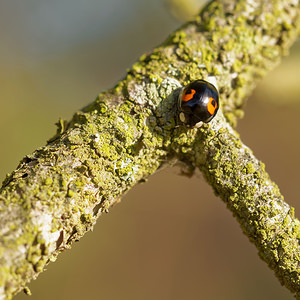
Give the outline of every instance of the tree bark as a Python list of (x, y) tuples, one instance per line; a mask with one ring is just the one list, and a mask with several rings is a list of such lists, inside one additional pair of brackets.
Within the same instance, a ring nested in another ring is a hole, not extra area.
[[(163, 44), (139, 59), (128, 72), (127, 76), (112, 89), (101, 93), (96, 100), (74, 115), (70, 122), (59, 121), (57, 134), (49, 140), (48, 144), (23, 158), (16, 170), (4, 180), (0, 193), (0, 299), (10, 299), (40, 273), (50, 261), (54, 261), (59, 253), (68, 248), (95, 224), (97, 218), (114, 204), (134, 185), (144, 180), (171, 158), (184, 162), (192, 169), (199, 168), (215, 191), (227, 204), (236, 217), (245, 233), (256, 246), (260, 255), (274, 271), (282, 283), (300, 298), (299, 262), (300, 258), (299, 237), (299, 222), (294, 216), (294, 212), (283, 199), (277, 186), (271, 181), (262, 164), (240, 140), (237, 134), (232, 128), (243, 113), (242, 106), (257, 81), (280, 62), (281, 56), (285, 55), (299, 33), (299, 0), (251, 0), (223, 1), (210, 2), (195, 19), (171, 34)], [(177, 94), (181, 85), (199, 78), (216, 81), (220, 92), (221, 110), (212, 122), (197, 129), (189, 129), (177, 122)]]

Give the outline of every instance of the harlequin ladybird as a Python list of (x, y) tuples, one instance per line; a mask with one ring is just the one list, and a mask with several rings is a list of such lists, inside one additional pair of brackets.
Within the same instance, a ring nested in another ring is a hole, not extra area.
[(178, 100), (179, 114), (180, 121), (184, 123), (190, 127), (200, 127), (203, 123), (207, 123), (211, 121), (215, 116), (219, 108), (219, 97), (218, 92), (214, 85), (204, 80), (196, 80), (181, 89)]

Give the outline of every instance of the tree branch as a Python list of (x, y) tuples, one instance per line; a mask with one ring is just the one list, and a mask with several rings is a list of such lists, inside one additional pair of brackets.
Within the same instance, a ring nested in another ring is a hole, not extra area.
[(208, 182), (213, 188), (215, 192), (227, 205), (240, 224), (243, 231), (256, 246), (260, 257), (273, 269), (280, 282), (300, 297), (300, 272), (299, 268), (300, 250), (299, 240), (300, 236), (300, 222), (294, 215), (294, 209), (285, 202), (276, 184), (272, 182), (265, 168), (264, 164), (255, 157), (250, 149), (241, 142), (238, 135), (225, 120), (220, 113), (217, 118), (212, 121), (210, 125), (202, 128), (195, 133), (195, 138), (192, 143), (188, 142), (182, 142), (183, 136), (179, 136), (174, 142), (174, 146), (185, 161), (200, 169)]
[(280, 57), (286, 53), (299, 32), (299, 0), (239, 1), (228, 1), (212, 1), (193, 22), (189, 22), (169, 37), (165, 43), (142, 57), (128, 72), (127, 76), (112, 89), (100, 94), (96, 100), (81, 111), (77, 112), (69, 123), (59, 122), (57, 135), (51, 139), (47, 145), (26, 156), (15, 171), (4, 180), (0, 193), (0, 299), (9, 299), (40, 273), (50, 261), (54, 261), (58, 254), (92, 228), (98, 216), (109, 209), (130, 188), (156, 171), (165, 161), (174, 157), (185, 162), (193, 168), (199, 168), (216, 191), (234, 213), (241, 224), (244, 231), (259, 249), (261, 257), (273, 268), (280, 279), (291, 291), (299, 294), (300, 289), (299, 272), (299, 245), (297, 240), (299, 223), (293, 216), (293, 211), (283, 200), (276, 185), (270, 180), (262, 165), (242, 143), (221, 113), (212, 123), (198, 130), (176, 127), (177, 119), (176, 95), (181, 84), (196, 79), (214, 77), (219, 87), (223, 113), (233, 126), (242, 113), (241, 106), (253, 88), (256, 80), (279, 63)]

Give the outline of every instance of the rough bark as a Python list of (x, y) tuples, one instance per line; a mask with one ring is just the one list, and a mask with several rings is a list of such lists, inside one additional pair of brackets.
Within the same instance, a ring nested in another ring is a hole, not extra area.
[[(279, 63), (281, 56), (285, 55), (299, 32), (299, 0), (270, 0), (264, 1), (252, 0), (220, 1), (209, 3), (194, 21), (188, 23), (172, 34), (163, 44), (141, 58), (128, 72), (127, 76), (112, 89), (101, 93), (94, 102), (75, 114), (70, 122), (59, 121), (57, 133), (46, 146), (25, 157), (14, 172), (6, 177), (0, 192), (0, 299), (9, 299), (26, 286), (29, 281), (37, 276), (50, 261), (54, 261), (60, 252), (68, 248), (86, 232), (91, 229), (99, 216), (110, 208), (130, 188), (156, 171), (164, 162), (174, 158), (184, 162), (192, 168), (199, 168), (209, 183), (233, 212), (246, 234), (257, 247), (260, 255), (275, 272), (281, 282), (300, 298), (299, 255), (299, 221), (294, 217), (293, 210), (284, 201), (277, 186), (271, 181), (263, 166), (242, 142), (229, 124), (234, 125), (242, 114), (242, 106), (258, 79)], [(222, 109), (213, 121), (199, 129), (188, 129), (178, 124), (177, 115), (176, 96), (181, 85), (198, 78), (216, 81), (219, 89)]]

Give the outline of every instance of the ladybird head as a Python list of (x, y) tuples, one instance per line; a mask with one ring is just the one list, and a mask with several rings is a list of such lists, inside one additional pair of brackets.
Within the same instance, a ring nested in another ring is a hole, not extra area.
[(219, 108), (219, 97), (218, 92), (214, 85), (206, 81), (202, 80), (196, 80), (187, 85), (188, 86), (183, 87), (179, 95), (178, 103), (180, 112), (179, 115), (181, 121), (187, 125), (191, 127), (198, 127), (202, 125), (202, 123), (207, 123), (211, 121), (215, 116)]

